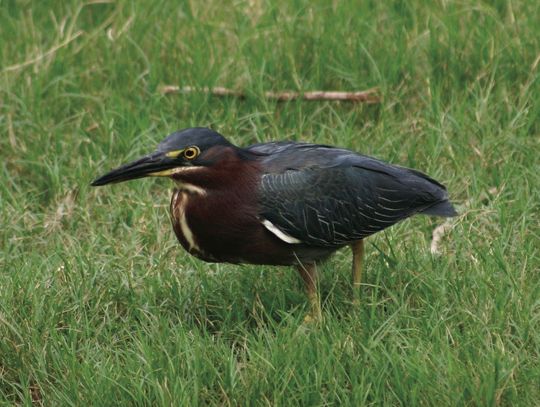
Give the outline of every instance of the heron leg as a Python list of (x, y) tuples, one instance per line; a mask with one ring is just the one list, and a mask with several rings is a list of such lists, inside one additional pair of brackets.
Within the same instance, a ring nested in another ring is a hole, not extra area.
[(363, 240), (359, 240), (354, 242), (350, 245), (353, 254), (352, 275), (353, 297), (353, 304), (358, 305), (360, 301), (360, 290), (362, 270), (363, 263), (364, 249), (364, 244)]
[(315, 263), (310, 263), (308, 264), (301, 264), (297, 266), (297, 268), (304, 282), (308, 299), (310, 304), (310, 310), (309, 314), (305, 317), (304, 322), (316, 322), (322, 320), (322, 315), (320, 301), (317, 288), (317, 269)]

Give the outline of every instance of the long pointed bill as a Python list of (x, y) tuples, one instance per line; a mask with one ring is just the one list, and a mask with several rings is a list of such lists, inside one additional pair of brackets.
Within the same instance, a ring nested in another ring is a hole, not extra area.
[(96, 179), (90, 184), (93, 186), (100, 186), (112, 183), (116, 183), (149, 176), (167, 176), (171, 174), (173, 168), (181, 166), (177, 161), (169, 157), (165, 153), (159, 152), (155, 152), (130, 163), (123, 165)]

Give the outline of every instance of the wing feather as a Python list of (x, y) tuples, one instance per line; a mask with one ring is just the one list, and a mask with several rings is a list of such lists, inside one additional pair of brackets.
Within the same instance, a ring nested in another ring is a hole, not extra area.
[(365, 237), (382, 230), (414, 214), (447, 200), (446, 190), (443, 186), (420, 172), (388, 164), (370, 157), (362, 156), (346, 150), (308, 144), (286, 143), (271, 143), (251, 147), (256, 152), (267, 155), (263, 161), (266, 172), (262, 177), (260, 188), (261, 218), (268, 221), (286, 235), (305, 243), (322, 246), (340, 246)]

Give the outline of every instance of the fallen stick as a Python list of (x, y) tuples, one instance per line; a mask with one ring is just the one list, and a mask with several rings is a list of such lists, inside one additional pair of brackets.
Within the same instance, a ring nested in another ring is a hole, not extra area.
[[(376, 88), (366, 90), (353, 92), (333, 91), (308, 91), (304, 92), (286, 91), (275, 92), (271, 91), (264, 92), (264, 96), (269, 99), (273, 99), (279, 101), (288, 101), (297, 99), (310, 100), (326, 100), (337, 101), (360, 102), (371, 104), (380, 103), (381, 99)], [(207, 93), (218, 96), (230, 96), (240, 98), (247, 98), (244, 92), (222, 87), (212, 87), (214, 88), (205, 87), (199, 88), (188, 86), (181, 87), (173, 85), (164, 85), (159, 88), (159, 92), (163, 94), (180, 93), (189, 93), (198, 92)]]
[[(430, 250), (433, 255), (437, 255), (441, 254), (439, 247), (441, 241), (444, 235), (453, 228), (455, 222), (454, 218), (448, 218), (445, 222), (438, 226), (433, 230), (431, 243)], [(482, 192), (478, 198), (471, 198), (464, 202), (460, 209), (466, 209), (472, 206), (476, 202), (480, 202), (486, 199), (488, 196), (486, 192)], [(489, 195), (495, 195), (500, 191), (495, 187), (493, 187), (488, 190)]]
[(448, 218), (445, 222), (438, 226), (434, 229), (432, 235), (432, 239), (430, 247), (430, 250), (433, 255), (440, 255), (441, 253), (439, 249), (439, 245), (441, 241), (443, 236), (454, 226), (454, 221), (449, 219)]

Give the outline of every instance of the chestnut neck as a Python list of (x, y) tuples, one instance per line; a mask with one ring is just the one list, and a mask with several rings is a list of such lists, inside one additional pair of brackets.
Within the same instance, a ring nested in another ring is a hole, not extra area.
[(219, 151), (210, 152), (206, 160), (206, 165), (202, 165), (191, 167), (187, 170), (171, 175), (171, 178), (180, 184), (189, 184), (203, 189), (207, 191), (212, 190), (237, 188), (240, 184), (244, 184), (254, 182), (260, 174), (260, 167), (255, 156), (246, 151), (236, 147), (232, 146), (230, 147), (220, 148)]

